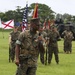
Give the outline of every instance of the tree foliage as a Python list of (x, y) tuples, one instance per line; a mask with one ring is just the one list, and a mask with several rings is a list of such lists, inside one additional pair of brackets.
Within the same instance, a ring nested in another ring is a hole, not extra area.
[[(40, 4), (39, 2), (38, 7), (38, 16), (42, 22), (46, 19), (54, 19), (54, 12), (55, 11), (51, 10), (51, 8), (44, 4)], [(32, 4), (31, 4), (29, 8), (30, 8), (30, 13), (32, 13), (34, 9), (35, 5), (35, 3), (34, 3)]]
[[(21, 22), (23, 18), (23, 11), (24, 11), (26, 7), (22, 8), (19, 6), (18, 7), (17, 5), (16, 10), (9, 10), (4, 13), (2, 12), (0, 12), (0, 17), (2, 21), (7, 21), (11, 19), (14, 19), (16, 21), (20, 21)], [(56, 19), (55, 18), (54, 12), (55, 13), (51, 8), (52, 7), (46, 6), (48, 5), (38, 3), (38, 16), (40, 19), (42, 24), (45, 20), (51, 19), (50, 20)], [(33, 3), (28, 7), (29, 11), (28, 9), (29, 16), (28, 14), (28, 19), (29, 21), (31, 17), (32, 19), (33, 12), (35, 5), (35, 3)], [(69, 20), (71, 20), (73, 17), (74, 22), (75, 20), (75, 16), (70, 15), (66, 13), (66, 14), (61, 15), (63, 16), (63, 19), (65, 19), (65, 18)], [(61, 14), (61, 13), (60, 12), (60, 14)]]

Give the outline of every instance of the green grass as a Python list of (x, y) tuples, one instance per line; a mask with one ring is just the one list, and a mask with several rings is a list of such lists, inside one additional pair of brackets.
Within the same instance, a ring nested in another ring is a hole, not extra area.
[[(62, 40), (58, 42), (59, 48), (59, 61), (60, 61), (58, 66), (55, 61), (54, 54), (53, 56), (52, 63), (51, 64), (46, 66), (47, 65), (43, 65), (39, 62), (41, 61), (39, 59), (38, 62), (37, 75), (75, 75), (75, 41), (71, 42), (73, 43), (72, 54), (67, 54), (63, 53), (63, 40)], [(9, 63), (8, 60), (9, 53), (8, 46), (9, 48), (8, 42), (9, 32), (4, 32), (3, 34), (0, 30), (0, 75), (15, 75), (16, 69), (16, 65), (13, 63)]]

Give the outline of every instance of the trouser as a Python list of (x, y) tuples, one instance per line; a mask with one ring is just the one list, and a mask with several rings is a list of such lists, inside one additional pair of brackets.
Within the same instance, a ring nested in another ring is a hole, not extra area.
[(14, 48), (10, 48), (9, 46), (9, 62), (12, 60), (13, 63), (15, 56), (15, 46)]
[(28, 65), (27, 64), (23, 64), (19, 66), (18, 67), (16, 73), (16, 75), (36, 75), (36, 73), (37, 67), (28, 67)]
[(40, 55), (40, 60), (43, 65), (44, 63), (44, 53), (41, 52)]
[(54, 54), (56, 63), (60, 62), (59, 61), (58, 52), (58, 48), (56, 47), (49, 47), (48, 50), (48, 61), (49, 65), (51, 63), (53, 52)]
[(70, 41), (69, 43), (65, 42), (64, 43), (64, 52), (72, 52), (72, 43)]

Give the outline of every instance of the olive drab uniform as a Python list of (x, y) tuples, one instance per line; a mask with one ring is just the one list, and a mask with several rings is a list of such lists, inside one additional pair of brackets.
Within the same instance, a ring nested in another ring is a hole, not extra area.
[(47, 33), (46, 42), (44, 46), (45, 48), (44, 60), (45, 58), (45, 65), (49, 64), (48, 63), (48, 43), (49, 37), (48, 36), (50, 32), (50, 29), (45, 29), (46, 35)]
[(73, 34), (69, 29), (69, 31), (65, 30), (62, 34), (64, 37), (64, 52), (69, 53), (70, 52), (71, 54), (72, 50), (72, 46)]
[(9, 62), (12, 60), (13, 63), (15, 56), (15, 43), (18, 38), (18, 37), (20, 33), (19, 31), (16, 32), (12, 31), (11, 33), (10, 31), (11, 41), (11, 42), (9, 46)]
[[(44, 62), (46, 60), (44, 59), (45, 50), (44, 50), (44, 52), (40, 52), (40, 60), (43, 65), (45, 62)], [(45, 31), (43, 31), (39, 33), (40, 34), (39, 36), (40, 36), (45, 39), (44, 40), (46, 40), (47, 34)], [(43, 45), (43, 48), (45, 46), (45, 42), (43, 40), (40, 40)], [(45, 49), (45, 48), (44, 49)]]
[(38, 34), (31, 33), (29, 30), (25, 30), (27, 31), (21, 33), (19, 36), (18, 41), (17, 39), (16, 44), (19, 44), (20, 46), (20, 52), (19, 56), (20, 64), (17, 71), (16, 75), (35, 75), (36, 73), (35, 74), (37, 67), (37, 61), (39, 54), (38, 45), (38, 41), (36, 41), (38, 38)]
[(57, 31), (51, 31), (51, 29), (48, 35), (49, 40), (48, 47), (48, 63), (49, 65), (51, 63), (53, 52), (55, 56), (55, 60), (57, 64), (59, 63), (58, 50), (58, 46), (57, 39), (59, 36), (59, 32)]

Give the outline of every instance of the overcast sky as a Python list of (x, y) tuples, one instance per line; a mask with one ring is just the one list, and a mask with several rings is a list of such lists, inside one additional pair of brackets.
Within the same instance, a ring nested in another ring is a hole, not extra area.
[(10, 10), (15, 10), (16, 8), (16, 6), (21, 6), (21, 8), (25, 7), (26, 5), (26, 1), (28, 1), (28, 6), (33, 3), (40, 3), (48, 5), (50, 8), (51, 6), (51, 9), (57, 13), (63, 14), (66, 13), (73, 15), (75, 15), (75, 0), (0, 0), (0, 12), (4, 12)]

